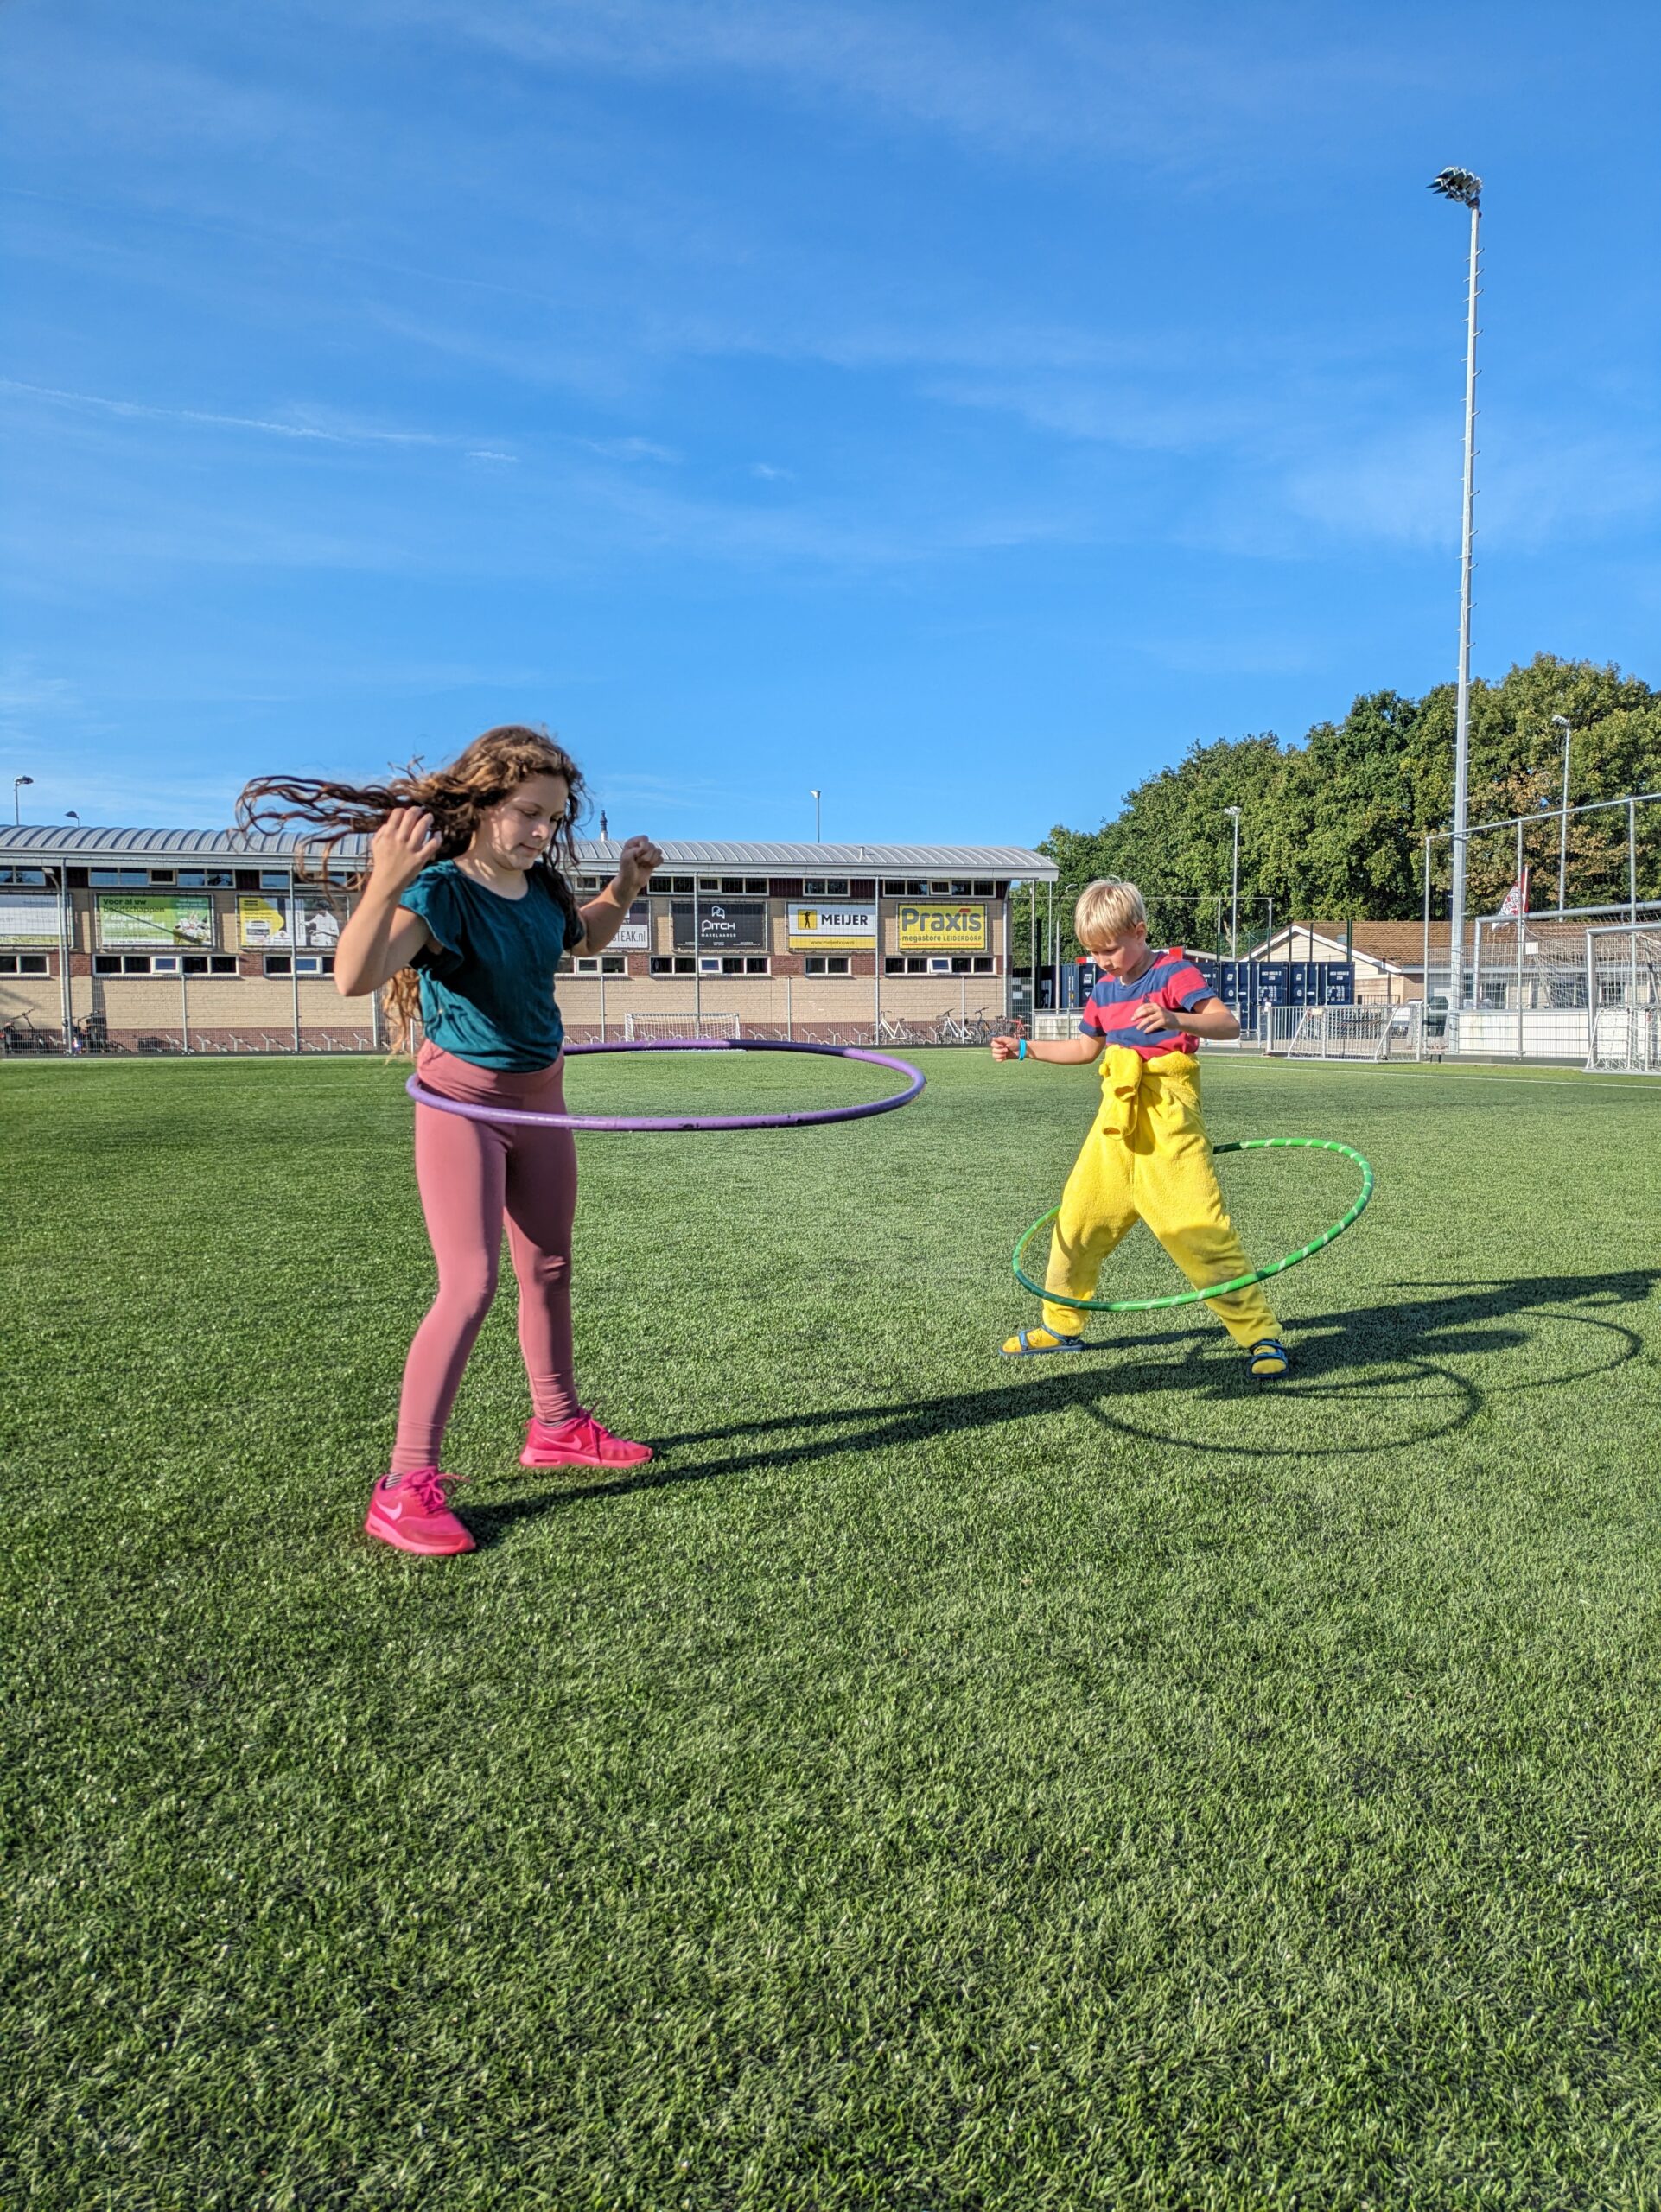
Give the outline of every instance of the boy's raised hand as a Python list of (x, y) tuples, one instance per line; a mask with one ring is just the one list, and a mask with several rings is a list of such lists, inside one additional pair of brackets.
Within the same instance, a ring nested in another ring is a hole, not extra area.
[(430, 811), (412, 807), (396, 809), (375, 833), (372, 841), (372, 879), (382, 888), (398, 892), (410, 886), (442, 848), (442, 838), (434, 826)]

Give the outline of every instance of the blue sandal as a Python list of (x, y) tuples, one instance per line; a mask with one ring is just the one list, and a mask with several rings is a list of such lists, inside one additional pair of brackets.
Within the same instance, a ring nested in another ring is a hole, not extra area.
[[(1055, 1353), (1078, 1351), (1085, 1347), (1083, 1336), (1064, 1336), (1044, 1326), (1035, 1326), (1031, 1329), (1021, 1327), (1002, 1348), (1004, 1357), (1015, 1357), (1046, 1356)], [(1049, 1342), (1035, 1343), (1031, 1340), (1035, 1336), (1047, 1338)]]
[(1247, 1355), (1251, 1374), (1260, 1378), (1272, 1378), (1284, 1375), (1289, 1369), (1289, 1356), (1283, 1344), (1277, 1338), (1265, 1338), (1248, 1347)]

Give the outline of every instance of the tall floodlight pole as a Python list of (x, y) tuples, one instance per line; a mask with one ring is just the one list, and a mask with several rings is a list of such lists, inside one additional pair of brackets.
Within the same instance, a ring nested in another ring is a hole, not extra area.
[(33, 785), (34, 778), (26, 774), (21, 774), (14, 778), (14, 826), (20, 826), (20, 787)]
[(1463, 1001), (1463, 955), (1468, 809), (1470, 637), (1473, 529), (1476, 321), (1480, 263), (1480, 179), (1469, 172), (1448, 167), (1428, 188), (1467, 207), (1470, 213), (1460, 638), (1456, 714), (1450, 946), (1453, 1006), (1457, 1009)]
[(1238, 890), (1241, 810), (1238, 805), (1229, 805), (1223, 810), (1232, 820), (1231, 891), (1231, 960), (1238, 963)]
[(815, 804), (815, 843), (822, 842), (821, 827), (821, 791), (815, 789), (810, 791), (810, 796), (813, 798)]
[(1558, 896), (1558, 911), (1560, 917), (1564, 911), (1566, 898), (1567, 830), (1569, 818), (1571, 724), (1567, 717), (1555, 715), (1551, 719), (1552, 726), (1562, 733), (1563, 741), (1563, 753), (1560, 830), (1560, 846)]

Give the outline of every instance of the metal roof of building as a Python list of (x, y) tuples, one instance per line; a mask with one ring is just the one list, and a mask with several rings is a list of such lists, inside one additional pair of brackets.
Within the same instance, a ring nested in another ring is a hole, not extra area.
[[(1056, 864), (1043, 854), (1014, 846), (765, 843), (663, 840), (665, 867), (766, 873), (780, 875), (829, 874), (987, 876), (1049, 882), (1057, 879)], [(53, 825), (0, 829), (0, 861), (109, 862), (118, 857), (137, 861), (288, 861), (305, 840), (292, 834)], [(592, 868), (614, 864), (621, 842), (579, 840), (578, 864)], [(343, 839), (338, 851), (342, 860), (360, 858), (367, 848), (366, 838)]]

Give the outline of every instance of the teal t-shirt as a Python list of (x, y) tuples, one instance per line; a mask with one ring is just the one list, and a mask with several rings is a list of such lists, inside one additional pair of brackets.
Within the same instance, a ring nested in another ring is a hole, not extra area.
[(449, 860), (430, 865), (400, 897), (399, 906), (422, 917), (435, 942), (415, 957), (423, 1024), (429, 1039), (442, 1050), (483, 1068), (520, 1071), (547, 1067), (560, 1055), (564, 1028), (553, 994), (558, 961), (583, 932), (580, 918), (568, 921), (546, 871), (540, 865), (526, 872), (525, 896), (511, 900), (474, 881)]

